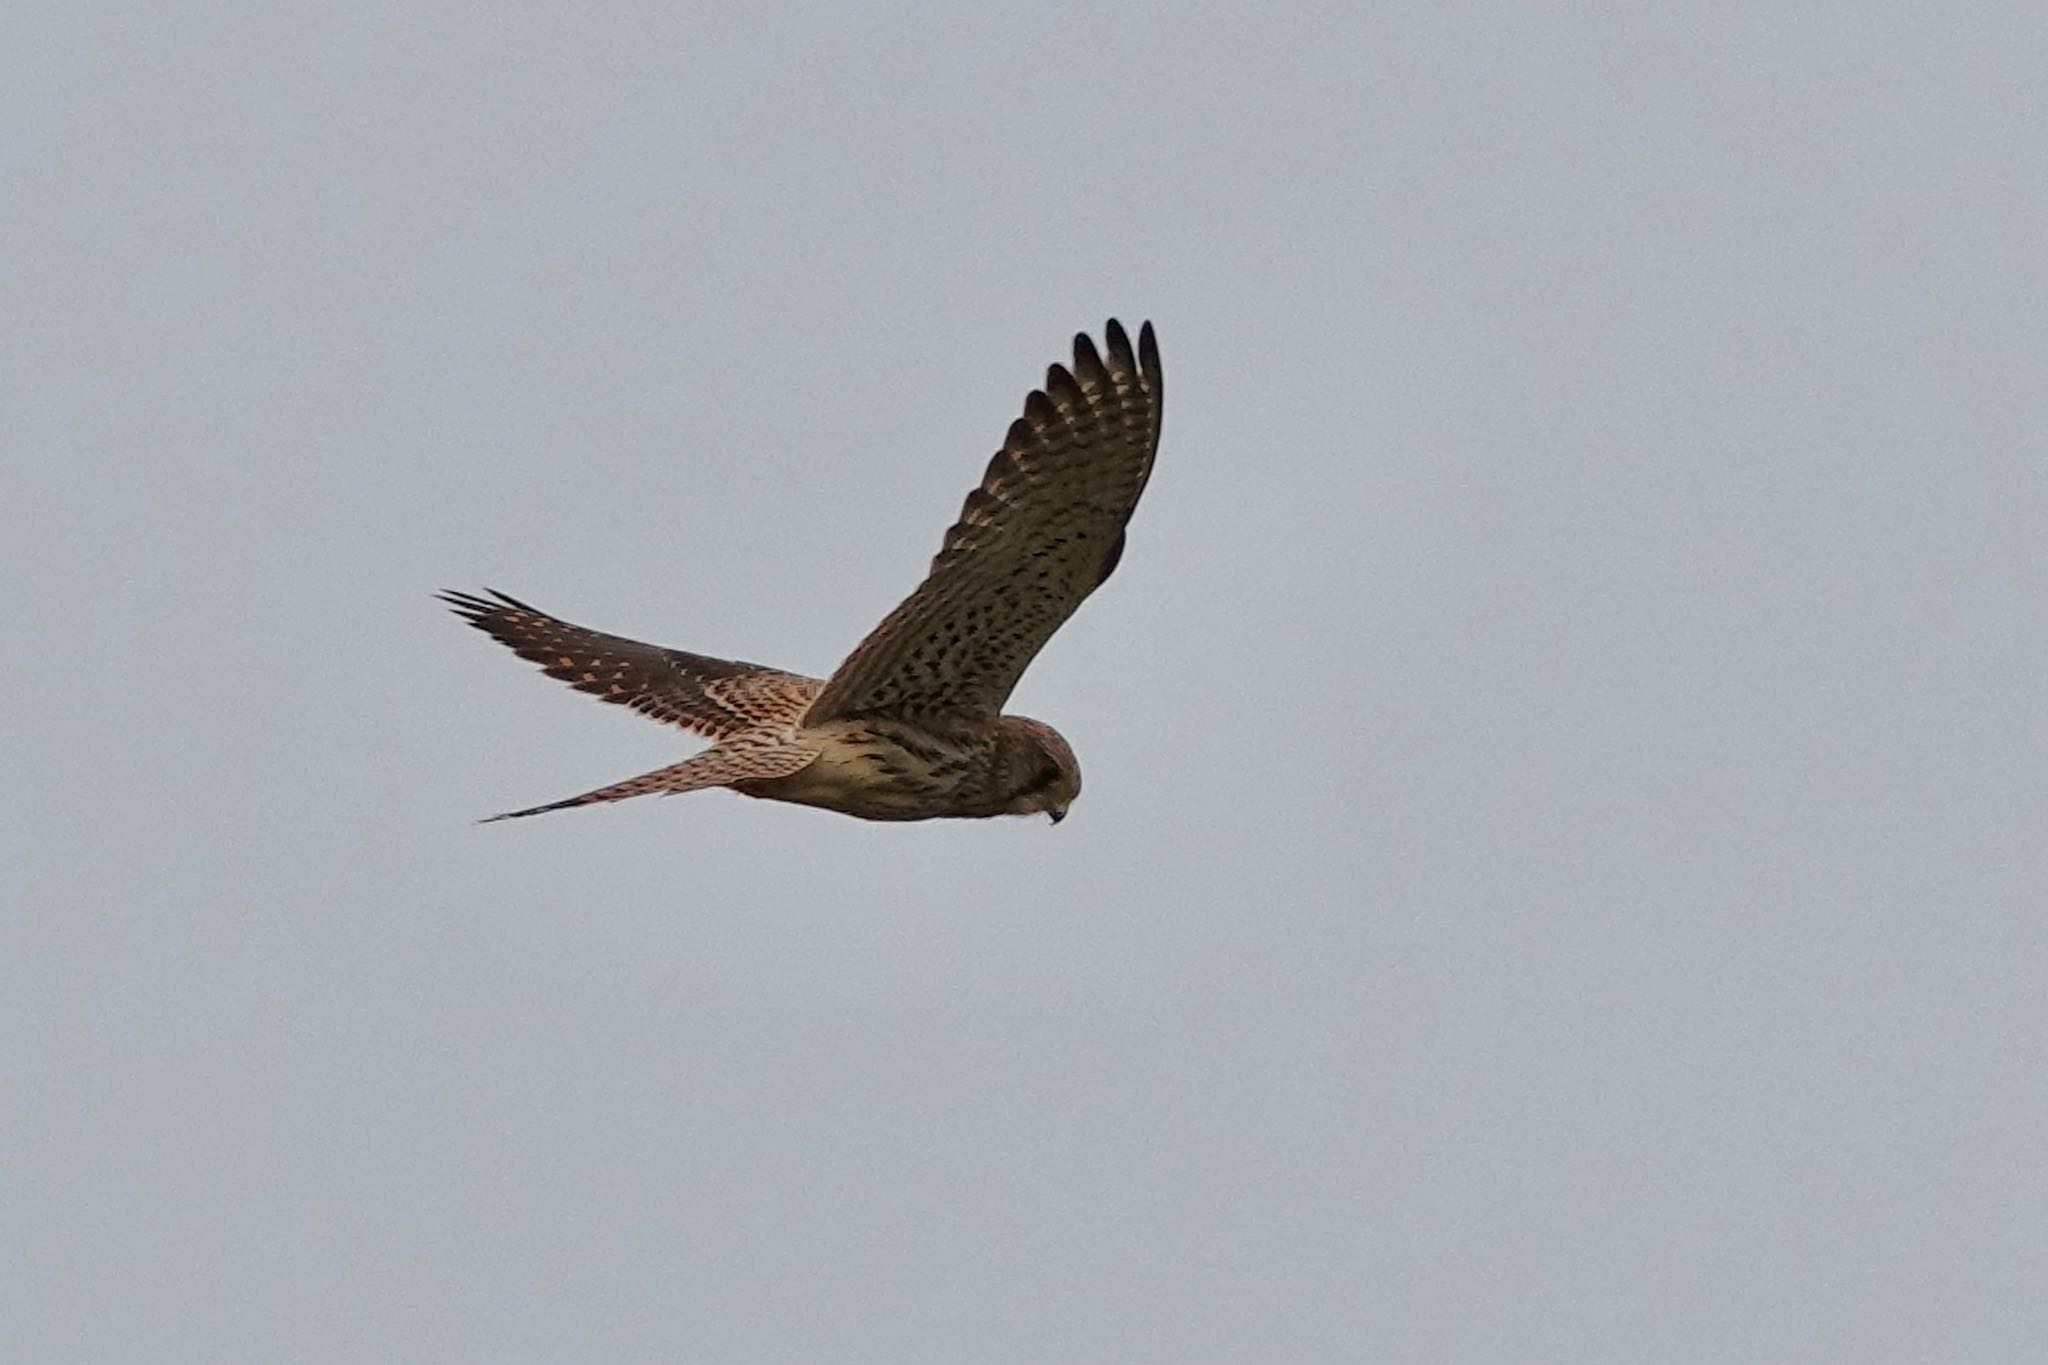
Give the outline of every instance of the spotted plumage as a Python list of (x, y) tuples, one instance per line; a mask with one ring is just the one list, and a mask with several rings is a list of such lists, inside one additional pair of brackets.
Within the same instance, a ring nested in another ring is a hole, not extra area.
[(902, 820), (1042, 812), (1059, 821), (1080, 789), (1080, 775), (1070, 747), (1049, 725), (1000, 711), (1027, 666), (1055, 631), (1118, 566), (1130, 517), (1151, 473), (1160, 430), (1162, 371), (1152, 327), (1142, 326), (1136, 348), (1113, 319), (1100, 352), (1086, 335), (1075, 337), (1073, 366), (1052, 365), (964, 506), (921, 586), (878, 626), (827, 681), (652, 645), (577, 627), (503, 594), (444, 593), (442, 598), (467, 621), (572, 687), (714, 740), (712, 747), (678, 764), (571, 798), (493, 818), (500, 819), (637, 796), (723, 786), (751, 796), (814, 805), (869, 819)]
[(651, 718), (713, 739), (794, 718), (812, 703), (822, 685), (821, 681), (745, 662), (720, 659), (648, 644), (575, 626), (498, 592), (485, 597), (450, 591), (440, 596), (458, 614), (551, 676), (607, 701), (625, 705)]

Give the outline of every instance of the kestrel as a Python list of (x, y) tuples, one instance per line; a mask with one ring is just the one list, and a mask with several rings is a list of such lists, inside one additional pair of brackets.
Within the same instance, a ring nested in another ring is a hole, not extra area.
[(1085, 334), (1075, 336), (1072, 366), (1051, 365), (945, 538), (926, 578), (826, 680), (651, 645), (570, 625), (506, 595), (441, 594), (458, 614), (558, 680), (712, 740), (711, 746), (679, 763), (557, 802), (489, 818), (506, 819), (648, 794), (726, 787), (749, 796), (812, 805), (871, 820), (974, 818), (1044, 812), (1057, 824), (1081, 789), (1080, 771), (1068, 743), (1049, 724), (1000, 711), (1025, 669), (1055, 631), (1118, 566), (1127, 525), (1151, 471), (1161, 429), (1162, 371), (1152, 326), (1141, 326), (1136, 352), (1120, 323), (1110, 320), (1101, 352)]

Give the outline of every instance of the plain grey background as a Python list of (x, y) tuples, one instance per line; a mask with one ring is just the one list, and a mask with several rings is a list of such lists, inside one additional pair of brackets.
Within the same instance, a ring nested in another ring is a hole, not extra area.
[[(2022, 1361), (2048, 1351), (2044, 369), (2044, 22), (2040, 6), (1779, 5), (221, 5), (11, 6), (0, 43), (4, 150), (4, 989), (0, 989), (0, 1356), (12, 1361), (1346, 1362)], [(1041, 367), (1110, 314), (1157, 320), (1169, 372), (1164, 448), (1121, 571), (1041, 657), (1013, 704), (1064, 729), (1088, 775), (1072, 820), (887, 827), (712, 794), (481, 828), (472, 819), (674, 761), (691, 742), (548, 682), (434, 606), (433, 588), (498, 586), (596, 628), (822, 673), (911, 587)]]

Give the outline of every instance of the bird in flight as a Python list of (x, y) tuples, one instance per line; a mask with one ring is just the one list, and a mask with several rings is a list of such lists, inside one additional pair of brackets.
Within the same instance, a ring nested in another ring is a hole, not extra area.
[(828, 680), (661, 647), (577, 627), (503, 594), (442, 593), (455, 612), (557, 680), (713, 741), (685, 761), (562, 800), (489, 818), (507, 819), (639, 796), (725, 787), (749, 796), (816, 806), (875, 821), (1045, 813), (1057, 824), (1081, 789), (1080, 771), (1069, 745), (1049, 724), (1001, 711), (1023, 672), (1054, 632), (1115, 569), (1125, 545), (1125, 528), (1149, 477), (1161, 429), (1162, 371), (1153, 328), (1143, 324), (1135, 350), (1123, 326), (1111, 319), (1101, 351), (1085, 334), (1075, 337), (1072, 364), (1051, 366), (946, 536), (924, 582), (868, 635)]

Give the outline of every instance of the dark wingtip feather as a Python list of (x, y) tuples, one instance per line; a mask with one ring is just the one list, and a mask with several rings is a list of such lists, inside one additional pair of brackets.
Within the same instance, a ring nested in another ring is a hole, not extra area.
[(1139, 357), (1142, 370), (1149, 377), (1155, 380), (1161, 375), (1161, 362), (1153, 324), (1148, 320), (1141, 324), (1139, 343)]
[(1085, 403), (1085, 395), (1075, 375), (1062, 365), (1054, 364), (1048, 368), (1044, 389), (1047, 395), (1057, 403), (1071, 407)]
[(474, 595), (454, 590), (443, 590), (435, 594), (435, 598), (468, 623), (477, 624), (491, 612), (497, 609), (495, 604)]
[(442, 590), (434, 595), (437, 599), (470, 624), (485, 628), (489, 617), (506, 610), (522, 611), (538, 615), (545, 615), (529, 605), (504, 593), (487, 588), (484, 595), (454, 590)]
[(1128, 335), (1119, 320), (1112, 318), (1107, 321), (1105, 328), (1105, 345), (1109, 352), (1112, 361), (1128, 364), (1132, 357), (1132, 349)]
[(1106, 372), (1094, 343), (1086, 333), (1077, 333), (1074, 339), (1073, 349), (1074, 359), (1072, 369), (1076, 378), (1087, 385), (1100, 385), (1106, 378)]

